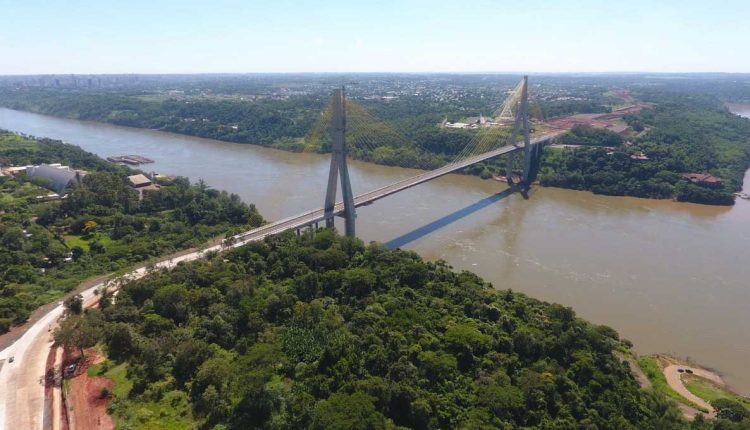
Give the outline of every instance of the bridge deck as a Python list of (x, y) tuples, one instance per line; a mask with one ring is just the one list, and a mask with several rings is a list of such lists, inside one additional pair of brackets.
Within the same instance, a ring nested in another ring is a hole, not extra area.
[[(517, 145), (507, 145), (494, 150), (453, 163), (431, 171), (425, 172), (378, 189), (367, 192), (354, 198), (355, 207), (367, 205), (377, 200), (440, 177), (482, 161), (524, 149), (524, 142)], [(261, 240), (268, 236), (314, 224), (325, 219), (324, 207), (273, 222), (233, 237), (235, 243), (244, 243)], [(556, 137), (559, 133), (553, 133), (530, 140), (532, 144), (542, 143)], [(338, 202), (335, 206), (333, 212), (335, 216), (342, 214), (344, 210), (343, 202)]]

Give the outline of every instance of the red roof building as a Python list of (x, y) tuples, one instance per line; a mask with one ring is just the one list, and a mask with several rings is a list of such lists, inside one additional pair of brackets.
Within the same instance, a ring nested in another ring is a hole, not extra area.
[(709, 174), (695, 173), (683, 173), (682, 177), (694, 183), (711, 187), (718, 187), (722, 185), (722, 181), (720, 178), (713, 176)]

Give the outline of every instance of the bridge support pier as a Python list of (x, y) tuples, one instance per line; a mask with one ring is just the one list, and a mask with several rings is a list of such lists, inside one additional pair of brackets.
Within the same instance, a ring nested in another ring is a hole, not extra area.
[(512, 171), (514, 160), (514, 153), (512, 152), (507, 155), (506, 177), (508, 185), (511, 186), (513, 185)]
[(354, 198), (350, 181), (346, 158), (347, 152), (345, 138), (346, 128), (344, 87), (334, 91), (333, 102), (333, 115), (331, 127), (332, 149), (328, 183), (324, 206), (326, 227), (330, 228), (334, 227), (334, 217), (338, 180), (340, 176), (344, 208), (343, 216), (345, 220), (345, 235), (355, 237), (355, 223), (356, 215), (354, 203)]

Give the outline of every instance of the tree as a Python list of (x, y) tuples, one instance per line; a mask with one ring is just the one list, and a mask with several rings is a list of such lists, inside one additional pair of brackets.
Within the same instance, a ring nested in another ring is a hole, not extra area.
[(78, 246), (73, 246), (71, 249), (71, 256), (74, 261), (78, 261), (85, 253), (84, 249), (82, 247)]
[(377, 430), (387, 428), (385, 417), (375, 409), (373, 402), (375, 398), (358, 391), (352, 394), (336, 393), (327, 399), (319, 402), (315, 408), (311, 428), (323, 430)]
[(0, 243), (9, 250), (21, 250), (23, 246), (24, 240), (24, 234), (22, 229), (18, 227), (13, 227), (6, 230), (5, 231), (0, 239)]
[(437, 381), (442, 381), (448, 379), (454, 374), (457, 369), (457, 360), (453, 355), (440, 351), (425, 351), (418, 356), (421, 363), (421, 367), (424, 368), (426, 376), (432, 380)]
[(54, 332), (54, 338), (57, 344), (61, 345), (65, 348), (78, 348), (82, 359), (84, 356), (84, 348), (94, 346), (101, 336), (100, 328), (95, 325), (92, 319), (82, 315), (73, 314), (66, 317), (60, 325)]
[(121, 360), (127, 358), (135, 351), (134, 336), (129, 325), (125, 323), (116, 323), (108, 326), (107, 335), (107, 351), (110, 358), (117, 360)]
[(89, 250), (91, 254), (104, 254), (106, 251), (106, 247), (98, 241), (94, 241), (89, 244)]
[(80, 293), (69, 298), (64, 301), (64, 306), (66, 310), (66, 313), (71, 314), (78, 315), (82, 313), (83, 307), (83, 297)]
[(750, 410), (746, 409), (743, 405), (738, 402), (724, 398), (713, 400), (712, 405), (717, 411), (717, 417), (726, 419), (731, 421), (738, 422), (750, 418)]
[(96, 221), (92, 220), (87, 220), (84, 225), (83, 230), (88, 233), (94, 232), (98, 225)]

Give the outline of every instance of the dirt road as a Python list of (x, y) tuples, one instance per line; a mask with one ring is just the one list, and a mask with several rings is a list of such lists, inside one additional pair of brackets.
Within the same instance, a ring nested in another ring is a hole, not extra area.
[(663, 371), (668, 385), (683, 397), (689, 400), (699, 406), (709, 411), (707, 416), (712, 418), (716, 416), (716, 410), (707, 402), (689, 391), (682, 382), (681, 377), (682, 373), (678, 369), (690, 369), (694, 375), (708, 379), (724, 387), (724, 381), (715, 373), (702, 369), (682, 365), (672, 364), (664, 368)]
[(650, 381), (643, 371), (632, 356), (619, 352), (615, 352), (615, 354), (621, 361), (625, 361), (628, 365), (633, 376), (639, 384), (640, 388), (645, 390), (651, 388), (652, 385)]

